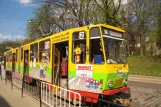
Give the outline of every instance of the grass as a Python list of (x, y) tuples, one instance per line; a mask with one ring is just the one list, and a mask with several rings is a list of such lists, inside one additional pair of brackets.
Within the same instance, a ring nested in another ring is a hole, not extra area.
[(146, 56), (141, 57), (143, 56), (134, 56), (132, 57), (128, 57), (129, 70), (129, 74), (140, 75), (150, 76), (154, 76), (161, 77), (161, 57), (157, 56), (158, 57)]

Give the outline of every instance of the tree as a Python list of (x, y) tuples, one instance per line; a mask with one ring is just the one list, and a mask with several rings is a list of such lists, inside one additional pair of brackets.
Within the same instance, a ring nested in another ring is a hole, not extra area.
[(4, 40), (1, 44), (0, 42), (0, 54), (3, 55), (5, 51), (6, 51), (10, 48), (15, 48), (21, 45), (20, 44), (20, 43), (16, 41), (5, 40), (5, 42)]
[[(140, 46), (140, 54), (141, 56), (145, 55), (145, 40), (148, 35), (149, 37), (149, 34), (154, 28), (153, 24), (154, 26), (155, 21), (154, 21), (156, 17), (155, 17), (157, 10), (157, 5), (159, 0), (130, 0), (127, 5), (128, 5), (127, 12), (128, 12), (128, 16), (132, 19), (130, 19), (130, 24), (128, 24), (133, 26), (132, 30), (133, 29), (134, 29), (136, 33), (135, 34), (136, 40), (139, 40)], [(132, 25), (131, 23), (132, 21)]]
[[(44, 0), (46, 1), (42, 0), (36, 1), (38, 0), (33, 0), (33, 2), (38, 3), (43, 3), (41, 7), (38, 9), (36, 9), (40, 11), (36, 11), (36, 15), (34, 19), (31, 19), (31, 22), (38, 23), (38, 24), (28, 24), (28, 37), (35, 38), (33, 39), (39, 38), (42, 34), (41, 32), (46, 32), (52, 31), (52, 33), (53, 33), (76, 27), (85, 26), (90, 24), (91, 23), (97, 24), (100, 23), (104, 23), (116, 26), (122, 26), (120, 22), (119, 21), (120, 14), (121, 0), (117, 0), (119, 1), (117, 3), (116, 0), (99, 0), (101, 1), (95, 0)], [(56, 29), (54, 32), (53, 29)], [(51, 29), (53, 30), (49, 30), (49, 28)], [(38, 22), (41, 22), (41, 26), (40, 23)], [(47, 31), (42, 31), (45, 30)]]
[(161, 7), (161, 3), (160, 1), (158, 8), (157, 21), (157, 25), (156, 38), (156, 43), (159, 49), (160, 47), (161, 49), (161, 9), (160, 11)]
[(88, 21), (90, 20), (89, 17), (89, 12), (91, 5), (92, 1), (91, 3), (92, 0), (47, 0), (50, 5), (54, 6), (52, 7), (57, 7), (57, 11), (58, 9), (60, 14), (58, 15), (61, 16), (61, 17), (65, 23), (65, 26), (68, 28), (80, 26), (87, 25), (89, 25), (90, 22)]
[(118, 1), (114, 0), (94, 0), (94, 1), (97, 5), (100, 10), (101, 12), (102, 10), (102, 17), (100, 17), (102, 21), (102, 23), (110, 24), (116, 26), (122, 26), (119, 21), (118, 19), (119, 13), (121, 6), (121, 1), (123, 0), (116, 0)]
[(26, 36), (29, 37), (29, 38), (34, 40), (41, 37), (52, 34), (54, 31), (54, 23), (55, 21), (51, 16), (53, 10), (51, 6), (46, 4), (43, 4), (42, 6), (35, 11), (35, 18), (29, 20), (27, 27), (27, 29)]

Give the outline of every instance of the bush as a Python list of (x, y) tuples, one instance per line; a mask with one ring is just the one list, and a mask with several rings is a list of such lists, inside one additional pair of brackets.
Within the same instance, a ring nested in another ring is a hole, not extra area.
[(159, 56), (154, 57), (148, 56), (135, 56), (131, 57), (128, 57), (129, 70), (129, 74), (143, 75), (150, 76), (157, 76), (161, 77), (161, 57)]

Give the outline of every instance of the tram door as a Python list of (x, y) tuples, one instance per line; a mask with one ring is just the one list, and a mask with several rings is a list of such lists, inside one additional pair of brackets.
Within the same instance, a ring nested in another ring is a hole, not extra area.
[(15, 72), (15, 68), (16, 58), (16, 54), (14, 52), (12, 55), (12, 72)]
[(24, 76), (28, 77), (29, 75), (29, 50), (25, 50), (24, 53)]
[(54, 44), (53, 49), (53, 68), (54, 72), (53, 70), (54, 76), (53, 74), (54, 80), (54, 84), (57, 85), (57, 83), (60, 87), (67, 88), (68, 84), (67, 86), (68, 76), (68, 59), (67, 61), (68, 57), (68, 41), (64, 41), (66, 42), (62, 42)]
[(52, 47), (53, 47), (52, 51), (53, 49), (52, 58), (53, 58), (52, 61), (52, 67), (53, 73), (52, 71), (53, 75), (52, 77), (54, 78), (52, 78), (54, 86), (55, 85), (60, 86), (60, 80), (59, 75), (60, 77), (60, 71), (59, 73), (60, 69), (60, 52), (57, 47), (55, 47), (54, 43)]

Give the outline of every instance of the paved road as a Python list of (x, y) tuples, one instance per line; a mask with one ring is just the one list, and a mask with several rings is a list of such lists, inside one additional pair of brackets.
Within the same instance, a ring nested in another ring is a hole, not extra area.
[(15, 87), (14, 86), (12, 91), (11, 88), (11, 87), (10, 83), (6, 84), (5, 83), (4, 79), (2, 82), (0, 79), (0, 107), (40, 107), (39, 101), (38, 101), (30, 96), (25, 94), (24, 92), (24, 96), (25, 97), (21, 98), (21, 91)]
[[(133, 100), (133, 102), (131, 106), (129, 107), (161, 107), (161, 84), (149, 83), (145, 82), (145, 83), (142, 82), (129, 80), (129, 87), (131, 88), (131, 92)], [(39, 101), (35, 100), (35, 99), (28, 95), (24, 94), (24, 98), (21, 98), (21, 91), (15, 87), (13, 88), (15, 89), (11, 90), (11, 87), (9, 82), (6, 86), (4, 79), (2, 82), (0, 79), (0, 107), (39, 107)], [(141, 81), (145, 81), (147, 80), (143, 80)], [(134, 79), (137, 80), (137, 78)]]
[(138, 104), (139, 104), (143, 105), (138, 107), (161, 107), (161, 84), (147, 83), (133, 81), (129, 81), (129, 86), (131, 90), (132, 97), (134, 102)]

